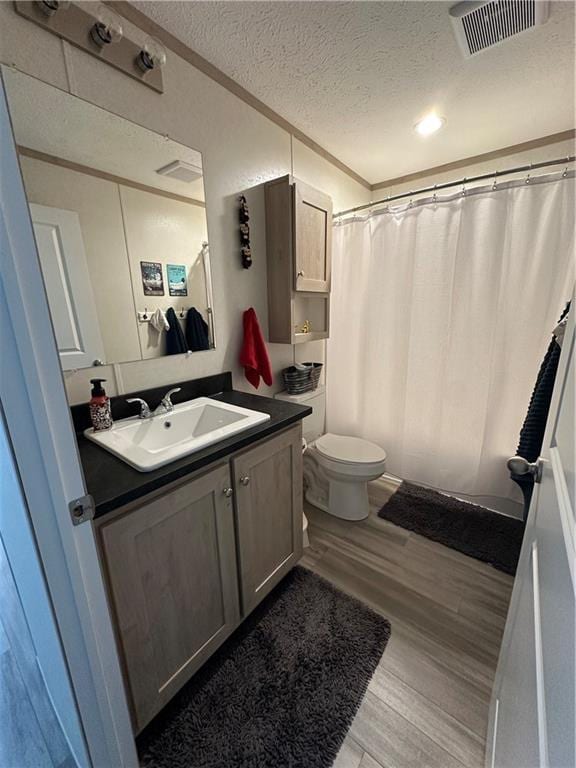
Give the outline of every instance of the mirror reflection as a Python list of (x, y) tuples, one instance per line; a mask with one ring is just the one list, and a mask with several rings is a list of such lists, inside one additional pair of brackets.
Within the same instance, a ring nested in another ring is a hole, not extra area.
[(212, 297), (202, 158), (200, 153), (28, 76), (10, 70), (5, 80), (22, 172), (63, 370), (206, 350), (214, 347)]

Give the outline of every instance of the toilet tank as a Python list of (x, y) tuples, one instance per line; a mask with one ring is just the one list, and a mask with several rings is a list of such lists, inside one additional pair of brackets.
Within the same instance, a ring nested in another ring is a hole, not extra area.
[(303, 421), (303, 436), (307, 442), (311, 442), (315, 440), (323, 434), (325, 430), (325, 387), (322, 386), (313, 391), (298, 395), (291, 395), (284, 391), (275, 395), (275, 399), (280, 399), (299, 404), (308, 406), (312, 408), (312, 414), (306, 417)]

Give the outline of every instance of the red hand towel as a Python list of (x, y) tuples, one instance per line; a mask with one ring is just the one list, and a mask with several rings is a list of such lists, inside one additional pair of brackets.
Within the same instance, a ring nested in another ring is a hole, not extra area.
[(269, 387), (273, 381), (270, 361), (266, 346), (256, 314), (252, 307), (244, 312), (243, 319), (244, 338), (240, 356), (240, 363), (244, 368), (246, 378), (255, 388), (259, 388), (260, 376)]

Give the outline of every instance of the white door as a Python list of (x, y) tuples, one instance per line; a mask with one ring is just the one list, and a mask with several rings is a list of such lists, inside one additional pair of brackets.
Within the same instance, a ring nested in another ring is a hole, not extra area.
[(30, 210), (59, 352), (63, 370), (93, 366), (95, 360), (104, 361), (104, 354), (78, 213), (66, 210), (30, 203)]
[(493, 693), (486, 763), (487, 768), (572, 768), (576, 765), (575, 742), (575, 599), (576, 592), (575, 441), (574, 394), (575, 390), (574, 329), (574, 298), (567, 326), (540, 460), (541, 482), (536, 484), (532, 500), (503, 640)]
[[(93, 768), (136, 768), (138, 762), (110, 613), (91, 522), (73, 525), (68, 508), (69, 502), (80, 499), (86, 492), (62, 376), (60, 363), (34, 238), (29, 209), (25, 196), (0, 73), (0, 397), (11, 448), (53, 611), (91, 762)], [(6, 718), (0, 716), (0, 738)], [(5, 692), (0, 686), (0, 706)], [(7, 765), (0, 756), (0, 767)], [(80, 748), (73, 752), (79, 758)], [(66, 725), (62, 732), (70, 733)]]
[(0, 708), (0, 766), (29, 766), (40, 768), (64, 765), (87, 768), (90, 763), (78, 710), (31, 525), (2, 415), (0, 410), (0, 689), (2, 693)]

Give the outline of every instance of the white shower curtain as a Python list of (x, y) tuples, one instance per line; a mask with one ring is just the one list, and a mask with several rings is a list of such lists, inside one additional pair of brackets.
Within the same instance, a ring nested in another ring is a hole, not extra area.
[(341, 224), (334, 228), (332, 315), (327, 364), (327, 429), (332, 432), (363, 437), (382, 445), (388, 454), (387, 471), (405, 479), (461, 495), (484, 497), (482, 502), (505, 511), (507, 502), (522, 498), (506, 467), (506, 459), (514, 453), (536, 376), (561, 310), (569, 297), (574, 278), (574, 180), (573, 172), (560, 179), (560, 173), (536, 180), (499, 184), (440, 199)]

